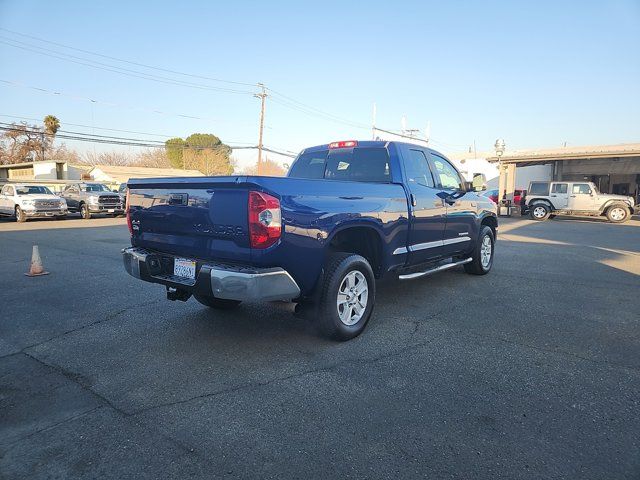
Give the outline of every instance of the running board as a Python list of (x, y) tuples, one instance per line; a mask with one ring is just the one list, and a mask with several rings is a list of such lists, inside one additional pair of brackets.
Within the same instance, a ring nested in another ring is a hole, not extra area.
[(439, 266), (429, 270), (402, 275), (398, 277), (401, 280), (408, 280), (413, 279), (432, 274), (438, 272), (446, 270), (457, 266), (469, 263), (473, 261), (471, 257), (466, 259), (451, 263)]

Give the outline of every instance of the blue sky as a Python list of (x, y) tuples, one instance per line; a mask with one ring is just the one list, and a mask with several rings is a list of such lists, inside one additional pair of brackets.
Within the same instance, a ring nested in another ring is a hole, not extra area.
[[(447, 152), (464, 150), (476, 140), (478, 150), (489, 150), (499, 136), (512, 148), (640, 142), (640, 1), (451, 2), (178, 2), (47, 2), (0, 0), (0, 28), (111, 56), (182, 72), (252, 84), (262, 82), (272, 89), (309, 106), (349, 121), (348, 125), (284, 106), (282, 97), (267, 98), (265, 145), (296, 151), (305, 146), (341, 139), (370, 138), (371, 106), (376, 101), (379, 127), (397, 130), (406, 114), (408, 127), (423, 129), (430, 121), (433, 146)], [(87, 131), (91, 128), (67, 126), (65, 122), (96, 127), (94, 133), (111, 134), (102, 127), (184, 137), (193, 132), (212, 132), (227, 142), (257, 143), (259, 101), (250, 95), (164, 84), (80, 65), (6, 45), (38, 46), (135, 70), (219, 88), (256, 91), (256, 87), (224, 83), (148, 70), (71, 50), (0, 30), (0, 79), (63, 93), (64, 97), (0, 82), (0, 114), (38, 118), (55, 113), (66, 130)], [(85, 144), (68, 143), (75, 148), (94, 148)], [(127, 136), (158, 139), (163, 137), (123, 134)]]

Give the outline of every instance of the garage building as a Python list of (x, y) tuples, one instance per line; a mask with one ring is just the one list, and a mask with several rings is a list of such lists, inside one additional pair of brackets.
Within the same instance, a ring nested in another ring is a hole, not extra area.
[(502, 156), (487, 157), (487, 161), (499, 164), (499, 192), (506, 191), (506, 198), (513, 198), (513, 191), (520, 183), (517, 176), (528, 176), (529, 167), (547, 165), (546, 169), (539, 170), (541, 178), (530, 179), (544, 181), (592, 181), (601, 192), (632, 196), (636, 199), (636, 204), (640, 203), (640, 143), (629, 144), (571, 147), (506, 153)]

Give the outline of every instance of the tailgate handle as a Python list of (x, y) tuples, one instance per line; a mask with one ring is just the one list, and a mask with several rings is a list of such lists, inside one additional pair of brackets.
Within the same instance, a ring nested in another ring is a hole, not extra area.
[(169, 205), (187, 205), (188, 201), (188, 194), (186, 193), (173, 193), (169, 195), (169, 202), (168, 200)]

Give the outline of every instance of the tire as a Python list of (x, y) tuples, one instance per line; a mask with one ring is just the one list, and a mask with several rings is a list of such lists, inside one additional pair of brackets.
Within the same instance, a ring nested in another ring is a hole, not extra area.
[(242, 302), (238, 300), (221, 299), (210, 296), (198, 295), (194, 295), (194, 298), (201, 304), (208, 307), (216, 309), (225, 310), (231, 309), (237, 307)]
[(625, 222), (629, 220), (631, 216), (629, 208), (625, 205), (621, 204), (615, 204), (608, 208), (606, 212), (606, 216), (609, 222), (614, 223), (621, 223)]
[(463, 265), (466, 272), (470, 274), (479, 275), (483, 275), (488, 274), (492, 267), (495, 251), (495, 237), (492, 229), (488, 225), (483, 225), (480, 230), (480, 233), (472, 254), (472, 262)]
[(539, 221), (543, 221), (548, 219), (551, 213), (550, 207), (546, 204), (538, 203), (530, 206), (530, 217), (534, 220)]
[(330, 338), (341, 341), (349, 340), (359, 335), (365, 328), (372, 314), (375, 301), (375, 278), (369, 262), (362, 256), (349, 253), (336, 253), (329, 256), (326, 263), (320, 285), (319, 299), (316, 314), (317, 324), (322, 333)]
[(91, 218), (91, 213), (87, 205), (83, 203), (83, 204), (80, 205), (80, 214), (82, 218), (83, 219), (87, 220)]
[(18, 206), (17, 207), (16, 205), (15, 210), (16, 221), (20, 223), (23, 223), (27, 221), (27, 219), (26, 215), (22, 209)]

